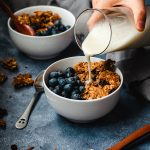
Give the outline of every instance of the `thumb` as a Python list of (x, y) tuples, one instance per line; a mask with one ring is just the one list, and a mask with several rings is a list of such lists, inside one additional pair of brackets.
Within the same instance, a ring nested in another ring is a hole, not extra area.
[(133, 11), (134, 19), (135, 24), (138, 31), (140, 31), (140, 32), (144, 30), (145, 26), (146, 18), (146, 10), (143, 3), (142, 5), (140, 4), (137, 5), (136, 3), (136, 5), (131, 7), (132, 11)]

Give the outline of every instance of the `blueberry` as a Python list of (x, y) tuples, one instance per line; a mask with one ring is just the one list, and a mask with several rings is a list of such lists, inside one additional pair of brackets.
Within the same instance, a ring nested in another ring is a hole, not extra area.
[(60, 94), (60, 91), (56, 89), (51, 90), (56, 94)]
[(39, 32), (36, 32), (36, 36), (42, 36), (41, 32), (37, 31)]
[(59, 81), (60, 80), (65, 78), (62, 77), (58, 77), (58, 83)]
[(58, 78), (60, 76), (60, 72), (51, 72), (49, 75), (50, 78)]
[(52, 29), (52, 26), (49, 26), (47, 31), (48, 35), (49, 35), (53, 34), (51, 33)]
[(66, 31), (67, 30), (72, 27), (69, 25), (67, 25), (66, 27)]
[(71, 95), (78, 94), (81, 92), (77, 89), (76, 89), (72, 91)]
[(59, 19), (55, 21), (55, 26), (59, 27), (61, 24), (61, 19)]
[(49, 88), (52, 92), (53, 91), (53, 87), (49, 86)]
[(58, 80), (59, 85), (62, 87), (66, 84), (66, 80), (62, 78), (63, 79)]
[(40, 29), (40, 25), (38, 24), (34, 24), (30, 26), (35, 30), (36, 30)]
[(66, 78), (66, 82), (69, 84), (75, 84), (75, 81), (73, 77), (68, 77), (70, 78)]
[(68, 72), (64, 75), (68, 78), (71, 77), (73, 77), (74, 74), (70, 72)]
[(73, 93), (71, 96), (71, 99), (76, 99), (77, 100), (81, 99), (81, 95), (77, 93)]
[(53, 35), (57, 34), (56, 30), (53, 28), (52, 27), (51, 34), (52, 35)]
[(80, 92), (83, 93), (85, 89), (85, 87), (84, 86), (80, 86), (79, 89)]
[(72, 67), (68, 67), (65, 71), (67, 74), (68, 72), (74, 74), (75, 72), (75, 71)]
[(61, 93), (62, 89), (61, 86), (57, 85), (56, 87), (55, 85), (55, 89), (57, 90), (57, 93)]
[(63, 77), (64, 75), (64, 73), (60, 71), (58, 71), (58, 75), (59, 77)]
[(59, 30), (62, 32), (66, 31), (66, 27), (62, 24), (59, 26)]
[(69, 98), (69, 93), (64, 91), (62, 91), (61, 94), (61, 96), (68, 98)]
[(76, 81), (80, 79), (79, 78), (76, 74), (74, 77), (75, 82)]
[(82, 82), (79, 80), (78, 80), (75, 82), (79, 85), (82, 85)]
[(66, 84), (64, 87), (64, 91), (67, 92), (71, 92), (73, 90), (73, 86), (70, 84)]
[(74, 86), (74, 89), (79, 91), (79, 86)]
[(48, 85), (53, 87), (57, 85), (58, 84), (58, 80), (55, 78), (51, 78), (53, 79), (50, 79), (48, 83), (50, 84)]

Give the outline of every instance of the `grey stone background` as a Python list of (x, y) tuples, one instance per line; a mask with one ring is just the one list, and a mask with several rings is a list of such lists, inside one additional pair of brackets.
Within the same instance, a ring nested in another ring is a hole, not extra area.
[[(19, 149), (20, 150), (26, 150), (30, 146), (34, 146), (36, 150), (54, 150), (55, 148), (58, 150), (103, 150), (111, 146), (135, 130), (150, 122), (150, 103), (146, 101), (144, 97), (141, 97), (131, 94), (129, 90), (126, 86), (123, 86), (119, 102), (113, 111), (104, 117), (92, 123), (86, 124), (79, 124), (73, 123), (60, 116), (56, 114), (52, 107), (48, 103), (45, 94), (42, 94), (35, 107), (30, 118), (28, 126), (22, 130), (17, 130), (14, 125), (20, 115), (24, 110), (30, 101), (32, 96), (34, 92), (34, 87), (19, 89), (21, 90), (16, 90), (12, 87), (11, 83), (14, 76), (20, 72), (25, 73), (30, 72), (33, 76), (33, 80), (40, 71), (44, 69), (52, 63), (59, 59), (71, 56), (84, 55), (79, 49), (74, 42), (64, 51), (60, 55), (53, 59), (41, 61), (37, 60), (34, 60), (17, 50), (9, 38), (6, 24), (7, 18), (4, 13), (0, 9), (0, 59), (8, 57), (15, 57), (19, 65), (19, 70), (15, 72), (11, 72), (4, 69), (3, 70), (0, 66), (0, 70), (4, 71), (8, 76), (8, 80), (2, 85), (0, 85), (0, 107), (8, 109), (8, 115), (3, 119), (7, 121), (7, 125), (6, 130), (0, 129), (0, 150), (9, 150), (12, 144), (17, 144)], [(150, 150), (150, 139), (147, 139), (142, 143), (136, 146), (132, 147), (133, 150)]]

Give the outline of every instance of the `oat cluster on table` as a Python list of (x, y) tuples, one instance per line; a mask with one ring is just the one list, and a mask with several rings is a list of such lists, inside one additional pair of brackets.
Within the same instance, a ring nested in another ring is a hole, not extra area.
[(17, 68), (17, 62), (15, 58), (7, 58), (3, 60), (2, 59), (1, 63), (3, 67), (4, 68), (10, 70), (16, 70)]
[(14, 76), (13, 81), (12, 83), (15, 88), (20, 88), (26, 86), (32, 86), (34, 82), (33, 78), (32, 80), (32, 75), (28, 73), (24, 74), (20, 74), (22, 73), (18, 74), (15, 78)]

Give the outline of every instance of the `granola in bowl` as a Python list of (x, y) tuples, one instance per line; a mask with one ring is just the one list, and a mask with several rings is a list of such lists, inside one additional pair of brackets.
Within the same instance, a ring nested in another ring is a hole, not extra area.
[(75, 70), (80, 79), (85, 85), (85, 89), (82, 95), (82, 98), (86, 100), (91, 99), (95, 99), (103, 97), (108, 95), (114, 91), (119, 87), (120, 83), (120, 79), (119, 75), (115, 72), (115, 62), (109, 59), (110, 60), (105, 61), (93, 62), (91, 62), (91, 71), (92, 81), (86, 84), (85, 83), (88, 79), (88, 66), (87, 62), (81, 62), (75, 65)]

